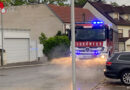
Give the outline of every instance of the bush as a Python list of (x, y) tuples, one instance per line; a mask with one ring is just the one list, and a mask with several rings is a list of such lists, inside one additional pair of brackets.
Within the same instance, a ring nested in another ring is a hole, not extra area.
[(59, 30), (56, 35), (56, 36), (48, 38), (46, 36), (44, 33), (41, 33), (41, 36), (39, 38), (41, 44), (43, 44), (44, 50), (43, 48), (43, 52), (48, 58), (50, 60), (54, 58), (63, 57), (69, 55), (70, 39), (69, 41), (68, 35), (67, 37), (64, 33), (63, 35)]
[(47, 39), (46, 35), (43, 33), (42, 32), (40, 38), (39, 36), (40, 44), (44, 44)]
[[(67, 51), (68, 51), (70, 44), (70, 42), (67, 36), (55, 36), (53, 37), (52, 37), (46, 40), (44, 44), (44, 46), (43, 53), (50, 59), (51, 59), (55, 56), (56, 57), (60, 57), (59, 53), (60, 54), (65, 53)], [(61, 48), (60, 50), (58, 49)], [(65, 55), (60, 55), (63, 56)]]

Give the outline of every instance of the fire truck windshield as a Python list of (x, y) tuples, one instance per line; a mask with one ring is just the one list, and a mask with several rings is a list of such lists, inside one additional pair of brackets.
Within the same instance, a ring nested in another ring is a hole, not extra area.
[(76, 29), (76, 41), (104, 41), (105, 39), (105, 29)]

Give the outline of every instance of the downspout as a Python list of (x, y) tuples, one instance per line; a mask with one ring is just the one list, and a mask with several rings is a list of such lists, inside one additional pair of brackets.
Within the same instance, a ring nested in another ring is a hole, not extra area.
[(124, 51), (126, 51), (126, 45), (124, 41)]

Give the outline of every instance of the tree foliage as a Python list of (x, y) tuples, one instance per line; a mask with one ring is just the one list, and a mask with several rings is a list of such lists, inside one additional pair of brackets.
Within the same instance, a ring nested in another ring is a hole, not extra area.
[(41, 36), (39, 38), (41, 44), (45, 44), (45, 42), (47, 39), (46, 35), (43, 33), (41, 33)]
[(58, 32), (56, 36), (48, 38), (46, 37), (44, 33), (41, 33), (41, 36), (39, 38), (41, 45), (42, 43), (44, 47), (43, 52), (48, 58), (48, 59), (52, 59), (52, 57), (58, 57), (65, 56), (65, 54), (68, 50), (70, 46), (70, 39), (69, 41), (68, 36), (66, 36)]
[(51, 4), (56, 4), (62, 6), (66, 4), (64, 3), (68, 0), (29, 0), (29, 3), (38, 3)]
[(78, 7), (80, 7), (84, 5), (87, 1), (96, 2), (106, 3), (106, 1), (104, 0), (76, 0), (75, 2), (75, 6)]
[(62, 6), (67, 4), (64, 3), (68, 1), (66, 0), (0, 0), (0, 1), (4, 2), (4, 5), (7, 6), (11, 5), (16, 6), (26, 4), (39, 3), (50, 4), (54, 4)]
[(119, 6), (118, 3), (114, 2), (109, 3), (113, 6), (115, 6), (115, 7)]
[(79, 7), (84, 5), (86, 2), (86, 0), (76, 0), (75, 2), (75, 6)]
[(17, 6), (21, 5), (26, 4), (26, 1), (20, 0), (14, 0), (12, 4), (13, 6)]
[(5, 6), (8, 6), (12, 4), (12, 0), (0, 0), (0, 1), (4, 3)]

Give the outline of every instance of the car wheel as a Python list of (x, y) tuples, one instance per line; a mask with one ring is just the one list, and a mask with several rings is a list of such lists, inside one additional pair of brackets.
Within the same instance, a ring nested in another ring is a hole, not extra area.
[(126, 85), (130, 85), (130, 71), (126, 71), (122, 73), (121, 78), (121, 82), (122, 82)]

